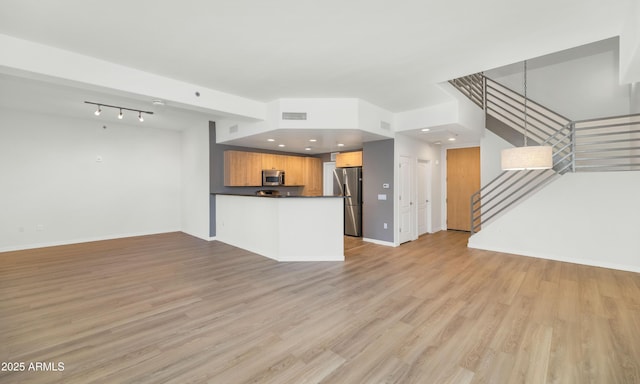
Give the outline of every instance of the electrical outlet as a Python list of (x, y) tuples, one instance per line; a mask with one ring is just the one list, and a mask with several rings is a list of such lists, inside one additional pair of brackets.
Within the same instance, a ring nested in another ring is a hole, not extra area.
[(388, 224), (387, 223), (383, 223), (383, 227), (384, 229), (388, 229)]

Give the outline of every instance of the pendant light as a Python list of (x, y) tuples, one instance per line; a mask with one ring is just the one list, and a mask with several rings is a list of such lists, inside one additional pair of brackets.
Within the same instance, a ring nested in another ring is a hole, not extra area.
[(553, 167), (553, 158), (552, 147), (544, 145), (532, 146), (527, 146), (527, 62), (525, 59), (524, 64), (524, 146), (502, 150), (501, 155), (501, 164), (502, 170), (524, 170), (549, 169)]

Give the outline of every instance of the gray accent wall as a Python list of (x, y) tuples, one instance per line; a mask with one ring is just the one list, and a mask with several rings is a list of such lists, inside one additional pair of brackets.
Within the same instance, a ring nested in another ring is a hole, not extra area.
[[(394, 138), (385, 140), (363, 143), (363, 238), (389, 242), (394, 242), (394, 168)], [(386, 200), (378, 200), (378, 194), (386, 194)], [(383, 188), (383, 184), (389, 184), (389, 189)], [(387, 229), (384, 229), (384, 223), (387, 223)]]

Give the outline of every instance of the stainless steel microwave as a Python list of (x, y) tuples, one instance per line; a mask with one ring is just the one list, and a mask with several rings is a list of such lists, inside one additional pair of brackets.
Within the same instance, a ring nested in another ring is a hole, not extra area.
[(262, 186), (280, 186), (285, 185), (285, 172), (282, 170), (262, 170)]

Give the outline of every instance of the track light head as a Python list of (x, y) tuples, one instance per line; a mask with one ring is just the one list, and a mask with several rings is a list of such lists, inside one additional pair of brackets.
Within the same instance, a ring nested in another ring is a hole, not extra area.
[(143, 112), (139, 111), (139, 115), (138, 118), (140, 122), (143, 122), (144, 120), (144, 118), (143, 118), (141, 113)]
[(97, 116), (99, 116), (101, 113), (101, 107), (99, 104), (97, 110), (93, 113)]
[(118, 119), (123, 119), (123, 113), (121, 108), (118, 116)]

